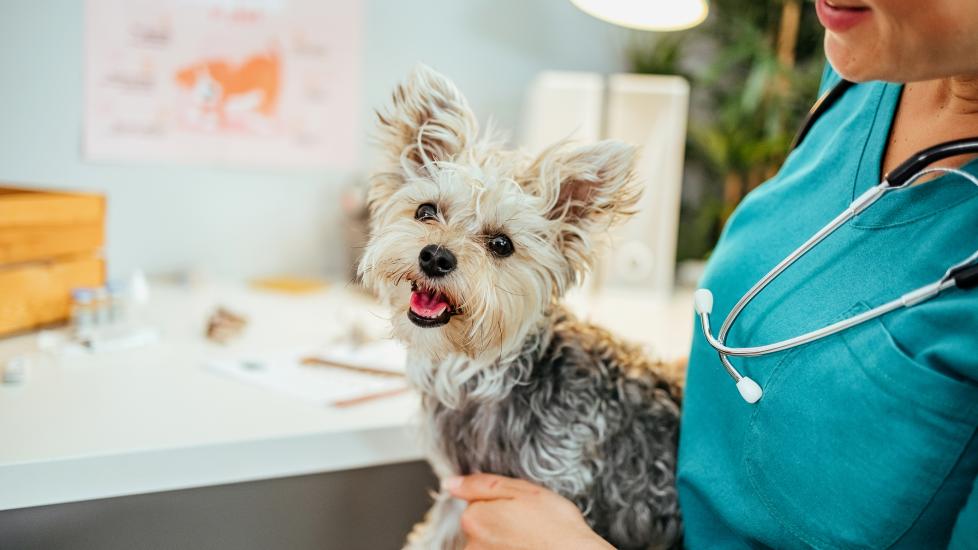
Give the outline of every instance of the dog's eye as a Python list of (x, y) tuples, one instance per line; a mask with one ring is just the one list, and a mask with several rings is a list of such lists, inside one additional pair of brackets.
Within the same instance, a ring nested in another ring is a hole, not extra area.
[(499, 257), (505, 257), (511, 255), (514, 251), (513, 243), (508, 236), (499, 234), (501, 235), (495, 235), (489, 238), (487, 242), (487, 248), (495, 255)]
[(435, 219), (437, 215), (437, 209), (435, 205), (430, 203), (426, 203), (419, 206), (415, 214), (415, 219), (419, 221), (425, 221), (431, 219)]

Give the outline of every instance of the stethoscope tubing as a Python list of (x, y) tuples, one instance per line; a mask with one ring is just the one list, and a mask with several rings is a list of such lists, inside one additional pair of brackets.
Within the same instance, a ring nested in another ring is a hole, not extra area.
[(833, 233), (840, 227), (878, 200), (889, 190), (893, 188), (880, 184), (872, 188), (857, 198), (841, 213), (817, 232), (767, 273), (748, 290), (735, 305), (722, 324), (719, 333), (719, 341), (725, 341), (731, 327), (735, 320), (750, 301), (785, 270), (815, 246)]
[(788, 350), (832, 335), (903, 307), (910, 307), (935, 296), (947, 289), (955, 287), (954, 279), (932, 283), (875, 308), (816, 330), (788, 339), (771, 344), (749, 347), (730, 347), (712, 336), (710, 325), (709, 316), (706, 312), (698, 313), (702, 329), (710, 345), (723, 356), (746, 357), (757, 357)]
[[(843, 225), (876, 202), (887, 193), (907, 188), (917, 179), (927, 174), (937, 172), (954, 172), (978, 186), (978, 177), (958, 170), (945, 168), (934, 168), (921, 171), (898, 187), (892, 186), (885, 180), (859, 196), (843, 211), (769, 271), (744, 294), (727, 315), (716, 337), (713, 336), (709, 315), (712, 307), (702, 308), (703, 298), (697, 300), (697, 315), (707, 341), (718, 353), (727, 371), (736, 382), (743, 376), (727, 361), (726, 357), (756, 357), (787, 350), (829, 336), (900, 308), (913, 306), (957, 285), (954, 275), (964, 268), (973, 265), (978, 258), (978, 251), (962, 261), (950, 267), (939, 280), (906, 293), (891, 301), (863, 313), (816, 330), (788, 339), (766, 345), (746, 347), (735, 347), (726, 345), (726, 339), (733, 324), (744, 309), (757, 295), (790, 266)], [(705, 293), (710, 291), (701, 288), (697, 293)], [(707, 300), (712, 304), (712, 294)]]

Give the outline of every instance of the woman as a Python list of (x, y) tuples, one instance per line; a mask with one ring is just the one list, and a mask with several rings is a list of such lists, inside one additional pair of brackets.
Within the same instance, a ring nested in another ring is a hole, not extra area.
[[(762, 401), (746, 404), (732, 387), (714, 352), (697, 333), (691, 351), (680, 448), (679, 485), (688, 546), (696, 548), (797, 547), (978, 547), (978, 293), (952, 291), (916, 307), (901, 310), (792, 351), (733, 362), (766, 390)], [(817, 0), (818, 17), (826, 28), (825, 49), (829, 62), (822, 87), (824, 92), (843, 78), (857, 83), (823, 114), (774, 179), (750, 194), (729, 221), (701, 284), (715, 292), (714, 316), (721, 319), (754, 282), (885, 174), (918, 150), (949, 140), (978, 135), (978, 7), (973, 0)], [(728, 345), (753, 345), (789, 338), (862, 311), (937, 279), (947, 267), (978, 249), (978, 188), (956, 175), (890, 194), (837, 231), (766, 288), (741, 315), (728, 338)], [(608, 548), (588, 528), (574, 506), (554, 494), (525, 482), (485, 474), (448, 480), (449, 490), (471, 503), (462, 522), (472, 548)], [(978, 163), (954, 157), (940, 163), (978, 174)]]

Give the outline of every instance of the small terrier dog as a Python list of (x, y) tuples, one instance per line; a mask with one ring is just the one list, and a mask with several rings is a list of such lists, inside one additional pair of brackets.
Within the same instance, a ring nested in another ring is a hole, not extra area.
[[(358, 268), (361, 279), (392, 306), (393, 335), (408, 346), (408, 377), (422, 396), (423, 430), (431, 463), (438, 477), (484, 472), (516, 477), (542, 485), (576, 503), (592, 528), (617, 548), (667, 548), (680, 544), (682, 529), (675, 484), (681, 377), (600, 328), (578, 320), (559, 304), (564, 292), (583, 277), (596, 259), (593, 245), (610, 225), (627, 215), (641, 193), (633, 175), (635, 148), (613, 140), (579, 146), (559, 142), (534, 159), (502, 147), (490, 131), (480, 136), (475, 116), (455, 85), (423, 65), (393, 92), (393, 106), (378, 115), (386, 165), (370, 182), (371, 237)], [(409, 549), (456, 549), (465, 545), (459, 519), (466, 504), (443, 493), (407, 540)]]

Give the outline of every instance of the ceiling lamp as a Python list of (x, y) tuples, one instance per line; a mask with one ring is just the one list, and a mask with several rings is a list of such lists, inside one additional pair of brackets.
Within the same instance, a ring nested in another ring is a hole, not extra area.
[(570, 0), (576, 7), (594, 17), (617, 25), (635, 29), (657, 31), (672, 31), (690, 28), (704, 21), (708, 13), (708, 5), (706, 0)]

